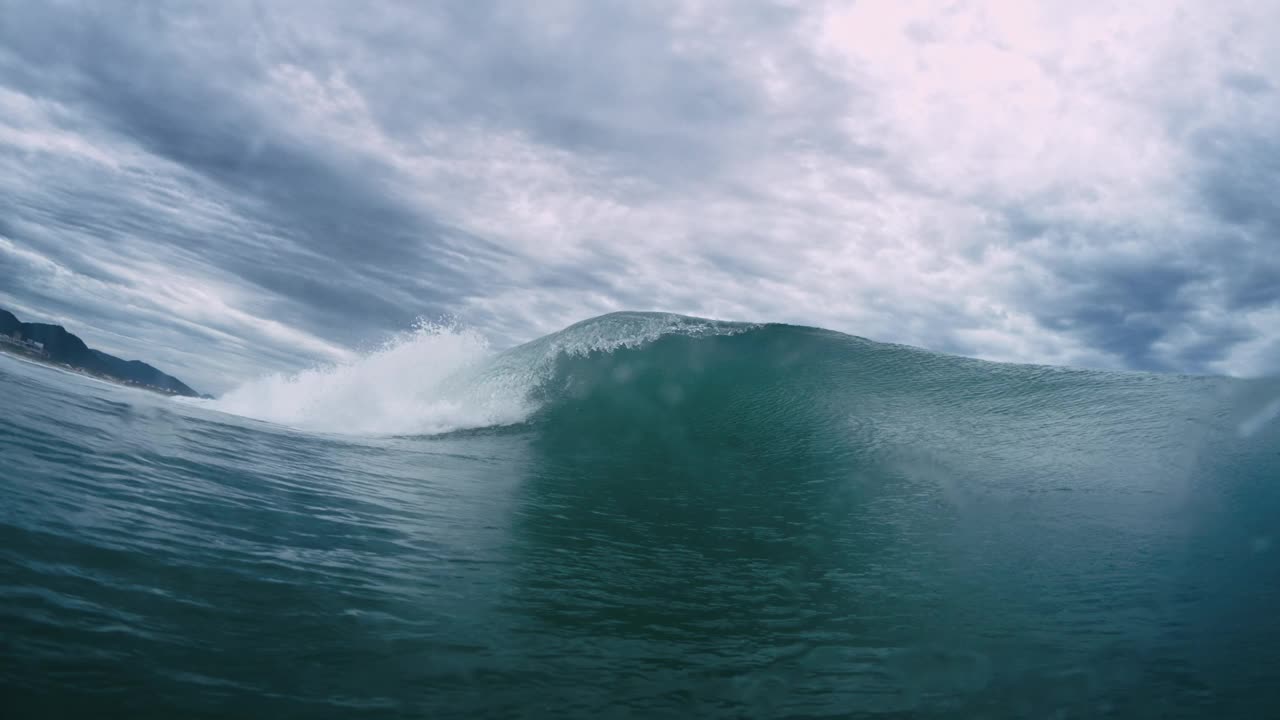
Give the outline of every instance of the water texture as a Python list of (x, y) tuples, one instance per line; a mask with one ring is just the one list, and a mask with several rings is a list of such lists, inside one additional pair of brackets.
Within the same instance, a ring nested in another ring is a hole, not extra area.
[(1280, 382), (1073, 370), (983, 363), (804, 327), (721, 323), (668, 315), (625, 313), (600, 317), (500, 354), (457, 328), (424, 328), (350, 365), (255, 381), (211, 402), (177, 401), (3, 358), (0, 365), (0, 711), (4, 717), (843, 718), (1280, 718)]

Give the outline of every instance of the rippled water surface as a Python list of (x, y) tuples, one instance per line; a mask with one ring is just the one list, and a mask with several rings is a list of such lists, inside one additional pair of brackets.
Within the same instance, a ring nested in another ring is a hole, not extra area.
[[(507, 398), (504, 424), (436, 434), (345, 434), (332, 405), (292, 407), (294, 429), (0, 358), (0, 687), (5, 717), (798, 717), (1047, 718), (1280, 717), (1280, 433), (1269, 404), (1280, 395), (1277, 382), (1085, 372), (988, 364), (881, 345), (818, 330), (773, 325), (707, 333), (691, 325), (566, 353), (554, 342), (493, 358), (468, 381), (489, 399), (516, 386), (493, 381), (521, 363), (520, 398)], [(588, 328), (594, 337), (635, 331), (607, 318)], [(450, 417), (472, 395), (451, 395)]]

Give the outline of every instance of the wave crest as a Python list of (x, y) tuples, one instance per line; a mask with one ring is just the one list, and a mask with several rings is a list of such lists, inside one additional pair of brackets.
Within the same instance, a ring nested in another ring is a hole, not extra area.
[(644, 346), (663, 336), (674, 334), (696, 337), (737, 333), (754, 326), (659, 313), (622, 312), (593, 318), (498, 354), (479, 333), (459, 326), (424, 323), (350, 363), (319, 367), (293, 374), (274, 374), (245, 383), (208, 404), (220, 411), (311, 431), (367, 435), (435, 434), (464, 429), (514, 424), (524, 421), (543, 404), (535, 392), (554, 376), (558, 359)]
[(277, 374), (247, 382), (210, 403), (216, 410), (298, 428), (323, 432), (380, 435), (412, 432), (431, 433), (522, 418), (521, 408), (494, 403), (477, 405), (458, 395), (451, 379), (463, 370), (477, 365), (493, 355), (486, 341), (476, 333), (454, 326), (423, 324), (411, 332), (401, 334), (378, 349), (349, 363), (314, 368), (291, 375)]

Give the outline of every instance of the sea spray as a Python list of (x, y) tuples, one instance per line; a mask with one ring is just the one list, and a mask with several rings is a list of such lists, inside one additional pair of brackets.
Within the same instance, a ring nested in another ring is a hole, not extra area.
[(640, 347), (665, 335), (704, 337), (735, 334), (756, 326), (714, 321), (669, 314), (622, 312), (595, 318), (497, 354), (481, 334), (457, 323), (419, 322), (412, 331), (399, 334), (377, 348), (348, 363), (322, 366), (290, 374), (276, 374), (244, 383), (207, 405), (220, 411), (312, 431), (364, 435), (436, 434), (450, 431), (516, 423), (527, 419), (539, 406), (537, 391), (552, 377), (562, 359)]
[(455, 325), (421, 323), (412, 331), (398, 335), (382, 346), (348, 363), (318, 367), (291, 374), (277, 374), (247, 382), (209, 404), (217, 410), (307, 430), (371, 435), (388, 434), (430, 433), (516, 421), (524, 414), (518, 402), (504, 403), (504, 398), (493, 397), (482, 403), (451, 381), (468, 369), (475, 369), (493, 354), (486, 340), (477, 333)]

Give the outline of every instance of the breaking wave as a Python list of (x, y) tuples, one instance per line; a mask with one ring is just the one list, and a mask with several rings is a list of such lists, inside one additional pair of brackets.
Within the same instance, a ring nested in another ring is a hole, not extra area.
[(656, 313), (615, 313), (582, 322), (504, 352), (494, 352), (482, 335), (457, 325), (423, 324), (351, 362), (320, 367), (293, 374), (273, 374), (241, 385), (207, 405), (224, 412), (312, 431), (372, 435), (430, 434), (522, 422), (541, 406), (536, 397), (540, 388), (554, 377), (558, 362), (565, 359), (640, 347), (668, 334), (695, 337), (739, 333), (753, 326)]
[(949, 434), (981, 432), (985, 425), (1047, 443), (1065, 426), (1078, 434), (1080, 417), (1094, 417), (1090, 429), (1100, 443), (1117, 437), (1153, 443), (1173, 453), (1201, 430), (1181, 427), (1179, 417), (1198, 414), (1230, 395), (1235, 412), (1228, 420), (1241, 435), (1261, 432), (1276, 414), (1267, 401), (1280, 395), (1275, 381), (1109, 372), (987, 362), (883, 343), (817, 328), (715, 321), (669, 314), (621, 312), (590, 319), (509, 350), (496, 353), (478, 333), (457, 326), (423, 325), (352, 362), (250, 381), (209, 404), (221, 411), (311, 431), (368, 435), (431, 435), (466, 429), (527, 423), (549, 424), (602, 440), (600, 432), (613, 432), (612, 443), (627, 433), (671, 439), (715, 428), (749, 434), (763, 444), (795, 442), (782, 428), (826, 438), (832, 448), (847, 447), (851, 435), (880, 426), (934, 433), (931, 443), (956, 439)]

